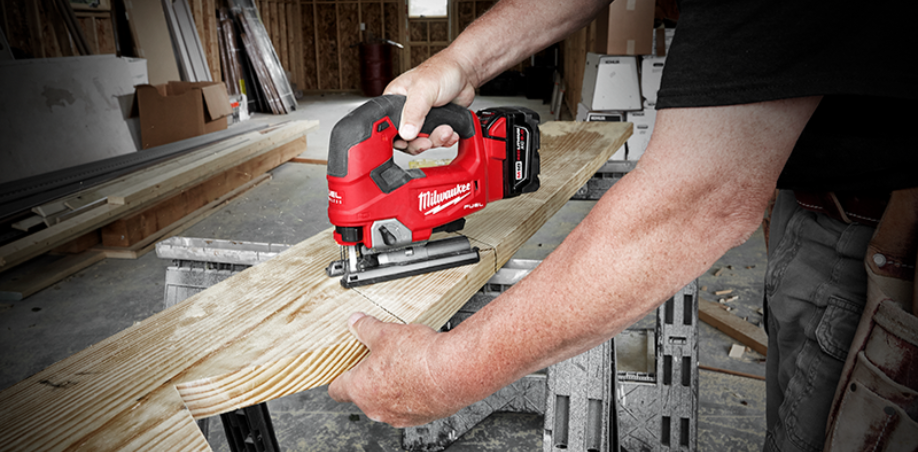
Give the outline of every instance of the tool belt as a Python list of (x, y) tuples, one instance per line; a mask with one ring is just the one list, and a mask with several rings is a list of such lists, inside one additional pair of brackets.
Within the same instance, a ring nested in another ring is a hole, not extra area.
[[(867, 303), (847, 357), (827, 422), (825, 451), (911, 451), (918, 450), (918, 316), (918, 296), (915, 283), (916, 275), (915, 263), (918, 256), (918, 188), (893, 192), (865, 256), (865, 264), (868, 274)], [(851, 219), (853, 212), (859, 218), (864, 211), (855, 212), (839, 198), (833, 204), (841, 203), (840, 211)]]
[(856, 194), (835, 192), (816, 192), (794, 191), (797, 202), (804, 209), (825, 214), (830, 217), (846, 223), (858, 223), (873, 227), (877, 226), (887, 206), (890, 194), (868, 194), (860, 193)]

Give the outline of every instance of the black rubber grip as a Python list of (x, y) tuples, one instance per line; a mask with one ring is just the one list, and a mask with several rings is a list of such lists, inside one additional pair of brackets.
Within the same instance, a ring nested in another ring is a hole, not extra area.
[[(328, 175), (338, 177), (347, 177), (349, 153), (351, 148), (372, 136), (372, 125), (384, 117), (389, 117), (394, 126), (398, 128), (406, 97), (399, 95), (387, 95), (372, 99), (348, 114), (335, 125), (331, 134), (328, 157)], [(431, 108), (419, 133), (428, 134), (440, 125), (447, 124), (463, 139), (472, 137), (475, 133), (474, 117), (471, 111), (458, 105), (450, 103), (444, 106)]]

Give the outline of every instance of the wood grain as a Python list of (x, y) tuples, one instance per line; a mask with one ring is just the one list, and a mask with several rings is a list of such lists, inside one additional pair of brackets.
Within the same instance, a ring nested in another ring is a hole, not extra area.
[(469, 218), (466, 233), (480, 243), (494, 243), (493, 248), (483, 247), (481, 263), (346, 291), (335, 278), (326, 278), (323, 268), (340, 254), (329, 230), (296, 245), (274, 259), (240, 273), (124, 331), (46, 369), (0, 393), (0, 444), (12, 450), (45, 450), (77, 447), (97, 451), (121, 449), (174, 450), (208, 450), (207, 443), (192, 421), (324, 385), (360, 361), (368, 352), (348, 332), (345, 319), (357, 309), (389, 322), (413, 322), (438, 327), (490, 277), (515, 246), (537, 230), (630, 136), (630, 123), (548, 123), (542, 126), (542, 188), (537, 193), (497, 202)]

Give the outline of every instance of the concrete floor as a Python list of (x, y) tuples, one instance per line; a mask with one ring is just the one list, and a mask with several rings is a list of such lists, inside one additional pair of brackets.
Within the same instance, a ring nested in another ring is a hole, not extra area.
[[(164, 269), (171, 263), (150, 253), (135, 260), (104, 260), (20, 302), (0, 302), (0, 390), (163, 309)], [(325, 212), (325, 167), (316, 165), (288, 163), (274, 170), (272, 180), (250, 191), (205, 220), (184, 232), (183, 236), (294, 244), (330, 227)], [(328, 398), (324, 387), (269, 402), (269, 407), (282, 451), (400, 451), (400, 430), (367, 420), (354, 405), (336, 403)], [(710, 371), (700, 371), (699, 450), (759, 450), (764, 438), (764, 382)], [(707, 290), (701, 296), (714, 301), (714, 291), (729, 288), (739, 295), (734, 312), (756, 323), (762, 316), (755, 311), (761, 307), (765, 261), (764, 241), (760, 230), (745, 244), (731, 251), (700, 278), (699, 285)], [(451, 446), (447, 451), (523, 451), (542, 450), (542, 417), (534, 415), (495, 414)], [(320, 129), (308, 136), (309, 148), (301, 157), (325, 159), (329, 133), (336, 120), (366, 100), (356, 95), (306, 96), (292, 117), (320, 120)], [(571, 201), (521, 248), (516, 258), (543, 259), (592, 208), (594, 201)], [(738, 360), (726, 356), (733, 341), (702, 322), (700, 329), (700, 360), (702, 364), (764, 376), (762, 357), (750, 352)], [(479, 98), (471, 108), (478, 109), (494, 105), (522, 105), (535, 109), (548, 119), (548, 108), (539, 102), (518, 98)], [(37, 272), (55, 256), (44, 256), (0, 275), (0, 282)], [(209, 439), (215, 451), (228, 450), (218, 418), (212, 418)], [(257, 115), (254, 121), (277, 121), (277, 117)], [(727, 268), (718, 278), (712, 274), (720, 267)]]

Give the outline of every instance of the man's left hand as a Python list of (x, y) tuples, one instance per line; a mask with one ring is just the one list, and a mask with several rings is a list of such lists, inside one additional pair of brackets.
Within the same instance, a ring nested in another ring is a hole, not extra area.
[(425, 325), (407, 325), (382, 322), (371, 316), (356, 312), (348, 320), (349, 329), (371, 352), (364, 360), (332, 382), (328, 389), (330, 397), (339, 402), (353, 402), (372, 420), (387, 423), (398, 428), (419, 425), (453, 414), (464, 405), (459, 400), (451, 400), (436, 381), (436, 374), (431, 368), (431, 361), (440, 334)]

